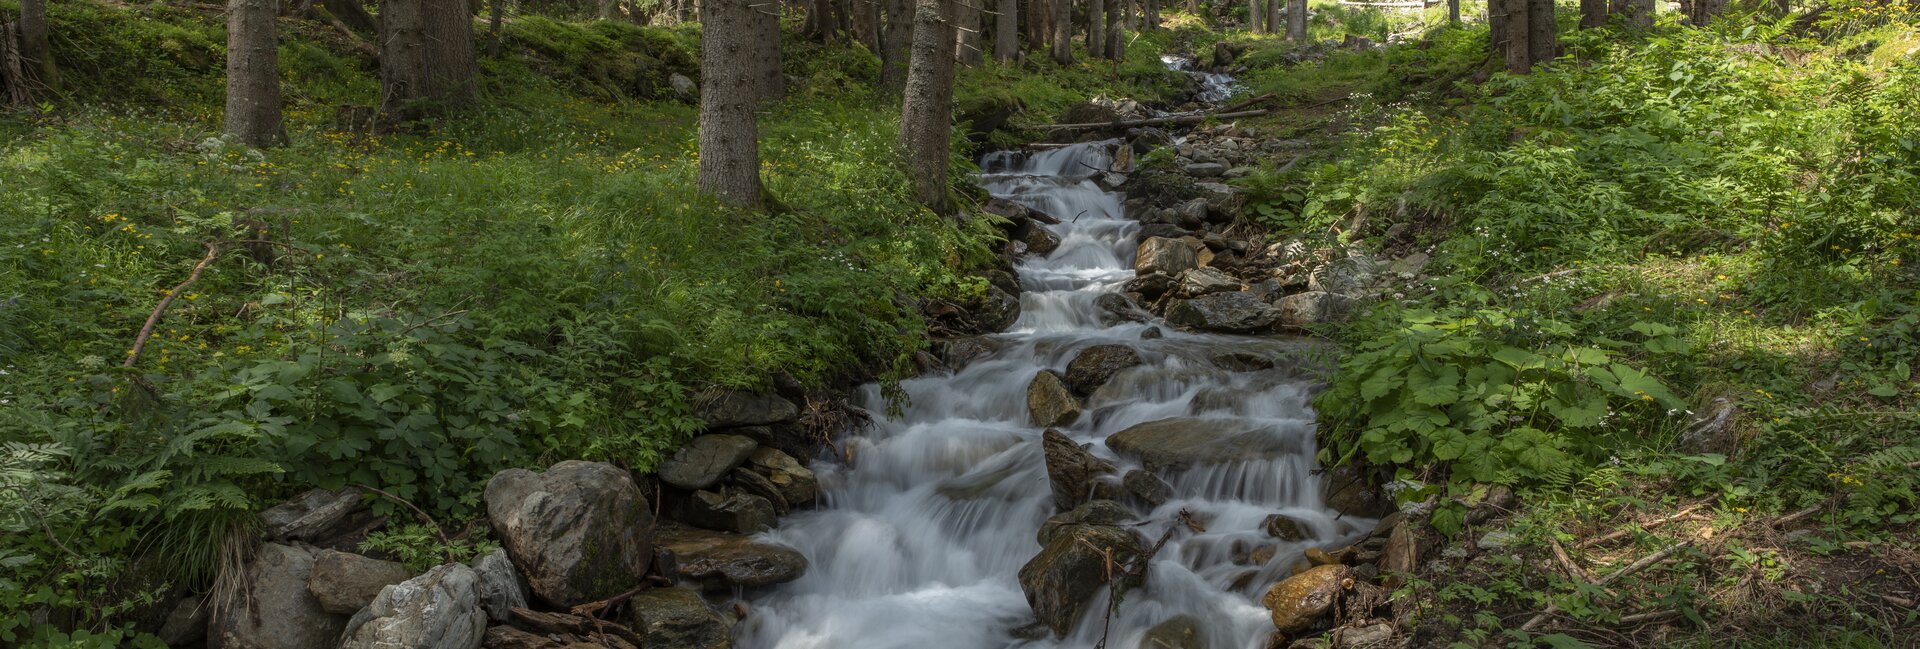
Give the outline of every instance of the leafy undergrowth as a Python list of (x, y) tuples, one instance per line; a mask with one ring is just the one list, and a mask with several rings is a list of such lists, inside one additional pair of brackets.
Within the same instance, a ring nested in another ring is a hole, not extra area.
[[(1432, 525), (1479, 557), (1402, 590), (1424, 641), (1529, 646), (1540, 632), (1605, 646), (1799, 645), (1900, 646), (1920, 624), (1913, 609), (1920, 474), (1920, 248), (1920, 21), (1902, 9), (1871, 4), (1837, 9), (1812, 22), (1739, 15), (1703, 29), (1666, 23), (1648, 33), (1562, 30), (1564, 57), (1525, 77), (1492, 72), (1483, 26), (1439, 27), (1420, 43), (1287, 64), (1276, 54), (1251, 76), (1255, 90), (1307, 98), (1356, 92), (1332, 122), (1356, 125), (1305, 163), (1245, 179), (1256, 214), (1277, 231), (1330, 245), (1358, 245), (1388, 257), (1431, 256), (1422, 279), (1398, 284), (1349, 326), (1325, 332), (1349, 346), (1339, 374), (1319, 400), (1324, 459), (1383, 466), (1402, 502), (1429, 501)], [(1481, 552), (1486, 526), (1468, 524), (1464, 499), (1489, 483), (1515, 486), (1526, 505)], [(1687, 547), (1606, 589), (1592, 581), (1681, 541)], [(1551, 603), (1560, 611), (1527, 633), (1517, 628)], [(1585, 542), (1622, 528), (1635, 533), (1585, 548)], [(1555, 542), (1571, 550), (1568, 563), (1547, 550)]]
[[(0, 487), (0, 644), (22, 642), (32, 619), (104, 633), (178, 588), (204, 588), (259, 509), (308, 486), (372, 485), (418, 504), (450, 523), (475, 517), (479, 488), (496, 469), (575, 458), (602, 459), (644, 470), (698, 428), (690, 402), (710, 386), (756, 387), (781, 374), (809, 386), (896, 372), (925, 341), (916, 299), (977, 295), (995, 231), (983, 220), (945, 220), (915, 206), (893, 156), (898, 105), (862, 88), (878, 65), (862, 50), (820, 50), (789, 58), (789, 72), (806, 81), (762, 120), (764, 179), (785, 210), (768, 216), (726, 210), (696, 192), (694, 108), (662, 98), (661, 71), (690, 64), (697, 46), (692, 31), (519, 19), (509, 30), (505, 56), (485, 60), (487, 101), (428, 133), (376, 138), (331, 131), (341, 104), (372, 104), (378, 88), (367, 53), (337, 33), (286, 20), (282, 50), (293, 145), (259, 152), (217, 139), (221, 35), (217, 12), (56, 2), (56, 34), (102, 46), (63, 63), (73, 93), (38, 116), (6, 116), (0, 166), (8, 195), (0, 213)], [(164, 313), (136, 358), (135, 337), (165, 292), (205, 268)]]

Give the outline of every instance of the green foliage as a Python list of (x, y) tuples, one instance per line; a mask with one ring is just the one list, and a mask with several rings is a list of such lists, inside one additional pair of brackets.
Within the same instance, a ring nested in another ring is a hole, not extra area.
[(472, 542), (464, 539), (450, 539), (443, 541), (439, 533), (427, 524), (421, 523), (388, 527), (373, 533), (359, 545), (359, 549), (366, 552), (387, 555), (406, 566), (409, 571), (418, 574), (447, 562), (465, 563), (494, 551), (499, 546), (491, 541)]

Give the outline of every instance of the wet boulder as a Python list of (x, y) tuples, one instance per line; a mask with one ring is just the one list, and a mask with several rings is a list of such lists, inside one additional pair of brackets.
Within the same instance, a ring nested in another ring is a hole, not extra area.
[(1138, 246), (1134, 268), (1137, 274), (1144, 275), (1158, 272), (1167, 274), (1171, 276), (1199, 266), (1199, 259), (1194, 249), (1182, 240), (1156, 236), (1147, 238)]
[(1295, 327), (1304, 327), (1345, 321), (1356, 308), (1357, 300), (1342, 294), (1319, 291), (1309, 291), (1283, 297), (1276, 302), (1280, 321), (1284, 325)]
[(1342, 592), (1354, 585), (1355, 578), (1350, 569), (1341, 564), (1317, 566), (1277, 583), (1266, 592), (1262, 599), (1263, 605), (1270, 610), (1272, 620), (1279, 631), (1290, 633), (1308, 628), (1324, 615), (1332, 610)]
[(1116, 452), (1140, 459), (1148, 469), (1176, 468), (1241, 461), (1272, 459), (1297, 449), (1287, 437), (1259, 422), (1234, 418), (1176, 417), (1137, 424), (1107, 437), (1107, 445)]
[(1056, 507), (1063, 511), (1072, 509), (1092, 496), (1096, 483), (1101, 477), (1115, 473), (1116, 466), (1099, 458), (1057, 430), (1049, 428), (1043, 432), (1042, 441), (1045, 463)]
[(1172, 488), (1165, 481), (1150, 471), (1135, 468), (1122, 476), (1122, 486), (1127, 493), (1152, 507), (1159, 507), (1172, 497)]
[(749, 493), (730, 490), (725, 494), (702, 490), (694, 493), (687, 505), (685, 521), (693, 525), (707, 529), (744, 534), (752, 534), (771, 529), (777, 524), (777, 515), (774, 505), (767, 498)]
[(269, 542), (261, 546), (247, 567), (240, 595), (248, 605), (222, 607), (210, 621), (207, 637), (208, 649), (331, 649), (336, 646), (348, 618), (328, 613), (307, 588), (316, 559), (307, 549)]
[(1049, 370), (1042, 370), (1030, 381), (1027, 390), (1027, 402), (1030, 414), (1030, 421), (1034, 426), (1051, 427), (1068, 425), (1077, 420), (1081, 413), (1082, 406), (1058, 374)]
[(1099, 310), (1103, 321), (1110, 326), (1116, 324), (1127, 322), (1146, 322), (1154, 318), (1152, 314), (1139, 306), (1128, 295), (1116, 293), (1103, 293), (1096, 297), (1094, 303)]
[(477, 576), (481, 607), (486, 613), (489, 619), (495, 622), (505, 622), (510, 619), (510, 611), (515, 608), (528, 608), (531, 593), (528, 586), (515, 567), (504, 549), (497, 549), (490, 554), (477, 558), (470, 564)]
[(1137, 649), (1207, 649), (1206, 636), (1197, 619), (1189, 615), (1178, 615), (1153, 626), (1146, 632)]
[(1148, 299), (1156, 299), (1174, 288), (1177, 283), (1173, 276), (1165, 273), (1156, 272), (1138, 275), (1124, 285), (1123, 290), (1132, 293), (1137, 293)]
[(1059, 248), (1061, 241), (1056, 235), (1042, 227), (1035, 226), (1028, 228), (1022, 240), (1028, 254), (1047, 256)]
[(1082, 526), (1101, 526), (1118, 527), (1137, 519), (1133, 512), (1120, 503), (1106, 499), (1097, 499), (1086, 502), (1071, 510), (1054, 515), (1042, 523), (1036, 535), (1036, 540), (1043, 546), (1047, 545), (1056, 537)]
[(753, 588), (788, 582), (799, 578), (807, 569), (807, 560), (800, 553), (786, 546), (753, 540), (745, 536), (676, 526), (661, 529), (656, 536), (654, 560), (660, 574), (674, 580), (689, 582), (705, 590), (729, 590), (735, 588)]
[(1218, 293), (1240, 291), (1245, 287), (1240, 281), (1215, 268), (1197, 268), (1186, 271), (1180, 275), (1175, 293), (1177, 297), (1191, 298)]
[(443, 564), (422, 575), (383, 589), (369, 606), (352, 617), (341, 638), (339, 649), (477, 649), (482, 643), (488, 619), (480, 601), (479, 580), (474, 571), (465, 564)]
[(1307, 527), (1295, 518), (1282, 514), (1274, 514), (1268, 516), (1263, 522), (1262, 528), (1268, 536), (1284, 541), (1298, 541), (1305, 540), (1310, 535)]
[(762, 447), (754, 451), (749, 457), (745, 468), (764, 477), (779, 493), (783, 500), (794, 508), (812, 504), (817, 497), (819, 489), (817, 477), (813, 471), (788, 454), (775, 449)]
[(630, 628), (642, 635), (647, 649), (725, 649), (731, 646), (731, 625), (726, 618), (712, 610), (697, 591), (687, 588), (674, 587), (652, 589), (639, 593), (629, 600), (631, 615)]
[(1203, 331), (1242, 334), (1268, 333), (1274, 330), (1279, 321), (1279, 311), (1246, 291), (1212, 294), (1190, 299), (1176, 300), (1167, 308), (1166, 319), (1172, 324)]
[(1222, 369), (1235, 372), (1251, 372), (1267, 370), (1275, 368), (1275, 362), (1273, 358), (1267, 355), (1250, 352), (1223, 352), (1212, 355), (1209, 359), (1213, 365)]
[(603, 599), (627, 590), (645, 575), (652, 552), (649, 532), (654, 521), (647, 501), (626, 471), (607, 463), (564, 461), (540, 473), (515, 468), (496, 474), (485, 489), (484, 499), (491, 524), (512, 561), (539, 598), (556, 607), (567, 607)]
[(1099, 525), (1076, 525), (1053, 537), (1038, 554), (1020, 569), (1018, 579), (1027, 600), (1037, 619), (1058, 636), (1065, 637), (1088, 612), (1096, 597), (1109, 589), (1108, 553), (1122, 569), (1111, 572), (1121, 581), (1117, 584), (1122, 592), (1140, 583), (1141, 579), (1130, 574), (1145, 557), (1145, 545), (1140, 536), (1128, 529)]
[(1144, 363), (1138, 353), (1129, 346), (1118, 344), (1104, 344), (1091, 346), (1080, 351), (1068, 364), (1064, 378), (1066, 386), (1077, 395), (1091, 395), (1121, 371)]
[(696, 401), (695, 414), (711, 428), (716, 429), (750, 426), (767, 426), (795, 421), (798, 417), (798, 407), (790, 401), (772, 392), (750, 392), (734, 390), (724, 390), (704, 396)]
[(972, 313), (976, 330), (982, 333), (995, 333), (1004, 331), (1017, 322), (1021, 311), (1021, 304), (1018, 296), (997, 286), (989, 286), (985, 294), (974, 306)]
[(691, 490), (707, 489), (720, 482), (730, 471), (744, 463), (759, 446), (756, 441), (746, 436), (726, 434), (716, 434), (695, 437), (659, 466), (657, 472), (662, 481), (679, 488)]
[(333, 614), (350, 615), (356, 613), (371, 603), (384, 587), (405, 581), (414, 575), (398, 562), (375, 559), (356, 554), (323, 549), (314, 555), (314, 564), (308, 582), (308, 588), (324, 610)]

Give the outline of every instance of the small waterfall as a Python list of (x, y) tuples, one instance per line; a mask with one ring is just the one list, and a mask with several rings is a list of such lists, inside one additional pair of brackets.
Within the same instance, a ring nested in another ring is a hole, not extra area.
[(1236, 80), (1229, 75), (1196, 70), (1196, 62), (1192, 59), (1174, 55), (1162, 55), (1162, 62), (1170, 68), (1187, 74), (1195, 79), (1201, 90), (1194, 96), (1197, 101), (1207, 104), (1215, 104), (1226, 100), (1236, 89)]
[[(1141, 517), (1143, 536), (1157, 538), (1183, 508), (1206, 520), (1206, 532), (1177, 531), (1151, 564), (1145, 587), (1127, 596), (1112, 618), (1107, 647), (1132, 649), (1152, 626), (1178, 614), (1199, 619), (1209, 647), (1259, 649), (1273, 629), (1259, 598), (1268, 586), (1285, 576), (1306, 547), (1355, 540), (1371, 522), (1338, 519), (1322, 504), (1314, 468), (1313, 414), (1308, 405), (1312, 379), (1296, 369), (1309, 349), (1302, 341), (1165, 332), (1164, 337), (1142, 340), (1143, 323), (1105, 324), (1093, 300), (1130, 280), (1139, 224), (1125, 217), (1122, 194), (1101, 190), (1090, 178), (1110, 165), (1116, 140), (1031, 152), (996, 152), (982, 159), (979, 181), (990, 192), (1057, 216), (1062, 223), (1048, 227), (1063, 243), (1047, 257), (1029, 257), (1016, 268), (1024, 289), (1022, 314), (995, 352), (951, 373), (917, 377), (901, 385), (910, 399), (898, 416), (890, 416), (878, 386), (864, 388), (864, 406), (876, 414), (873, 426), (841, 442), (848, 464), (820, 463), (823, 492), (821, 508), (792, 515), (766, 537), (801, 550), (811, 563), (803, 578), (754, 597), (753, 614), (736, 632), (741, 647), (774, 649), (975, 649), (1018, 647), (1092, 647), (1101, 640), (1100, 603), (1067, 638), (1020, 639), (1013, 632), (1033, 619), (1015, 574), (1040, 549), (1035, 532), (1054, 511), (1038, 428), (1029, 424), (1024, 387), (1042, 369), (1063, 370), (1076, 353), (1094, 344), (1123, 343), (1133, 347), (1145, 362), (1119, 374), (1087, 400), (1086, 415), (1061, 431), (1127, 471), (1140, 465), (1106, 448), (1105, 437), (1135, 424), (1172, 417), (1204, 416), (1224, 433), (1255, 435), (1268, 455), (1160, 474), (1174, 489), (1170, 501)], [(1293, 516), (1312, 538), (1300, 543), (1275, 542), (1262, 527), (1272, 513)], [(1228, 351), (1273, 358), (1277, 368), (1239, 373), (1218, 367), (1211, 359)], [(1257, 566), (1247, 558), (1252, 547), (1278, 544), (1272, 557)]]

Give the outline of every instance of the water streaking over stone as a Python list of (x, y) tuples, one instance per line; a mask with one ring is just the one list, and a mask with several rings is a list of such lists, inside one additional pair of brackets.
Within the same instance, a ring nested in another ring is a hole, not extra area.
[[(893, 417), (876, 385), (864, 389), (864, 406), (875, 413), (874, 425), (841, 441), (839, 449), (850, 463), (817, 462), (824, 492), (820, 509), (794, 514), (766, 537), (799, 549), (812, 566), (802, 578), (755, 597), (751, 616), (737, 632), (741, 646), (770, 649), (957, 649), (1023, 647), (1092, 647), (1101, 639), (1105, 594), (1097, 597), (1067, 637), (1019, 638), (1014, 630), (1035, 620), (1016, 575), (1041, 549), (1035, 533), (1056, 510), (1041, 445), (1042, 429), (1030, 424), (1026, 386), (1043, 369), (1063, 372), (1078, 353), (1093, 345), (1122, 344), (1135, 350), (1141, 363), (1121, 370), (1086, 397), (1084, 413), (1060, 431), (1125, 472), (1154, 463), (1173, 493), (1166, 503), (1138, 513), (1131, 527), (1152, 543), (1186, 510), (1205, 523), (1205, 533), (1180, 527), (1151, 563), (1144, 587), (1124, 597), (1111, 622), (1109, 648), (1133, 649), (1151, 627), (1178, 615), (1192, 616), (1210, 648), (1261, 648), (1274, 626), (1258, 599), (1311, 546), (1335, 547), (1371, 528), (1370, 521), (1339, 520), (1323, 505), (1313, 467), (1313, 414), (1308, 405), (1314, 347), (1305, 341), (1179, 333), (1143, 340), (1144, 323), (1107, 323), (1093, 301), (1131, 278), (1138, 225), (1125, 217), (1121, 195), (1101, 190), (1088, 177), (1109, 166), (1115, 142), (1108, 140), (1033, 153), (1003, 152), (982, 159), (980, 183), (992, 193), (1058, 216), (1059, 249), (1019, 264), (1024, 311), (996, 351), (954, 372), (904, 381), (910, 401)], [(1171, 419), (1164, 427), (1232, 442), (1200, 445), (1226, 455), (1203, 462), (1155, 462), (1153, 451), (1124, 454), (1107, 447), (1108, 437), (1137, 425)], [(1304, 540), (1277, 541), (1263, 524), (1274, 513), (1296, 520)], [(1275, 367), (1257, 370), (1213, 359), (1227, 353), (1271, 359)]]
[(1162, 55), (1162, 62), (1172, 69), (1186, 73), (1195, 79), (1201, 88), (1195, 99), (1203, 103), (1216, 103), (1224, 101), (1236, 91), (1236, 81), (1229, 75), (1196, 70), (1195, 60), (1175, 55)]

